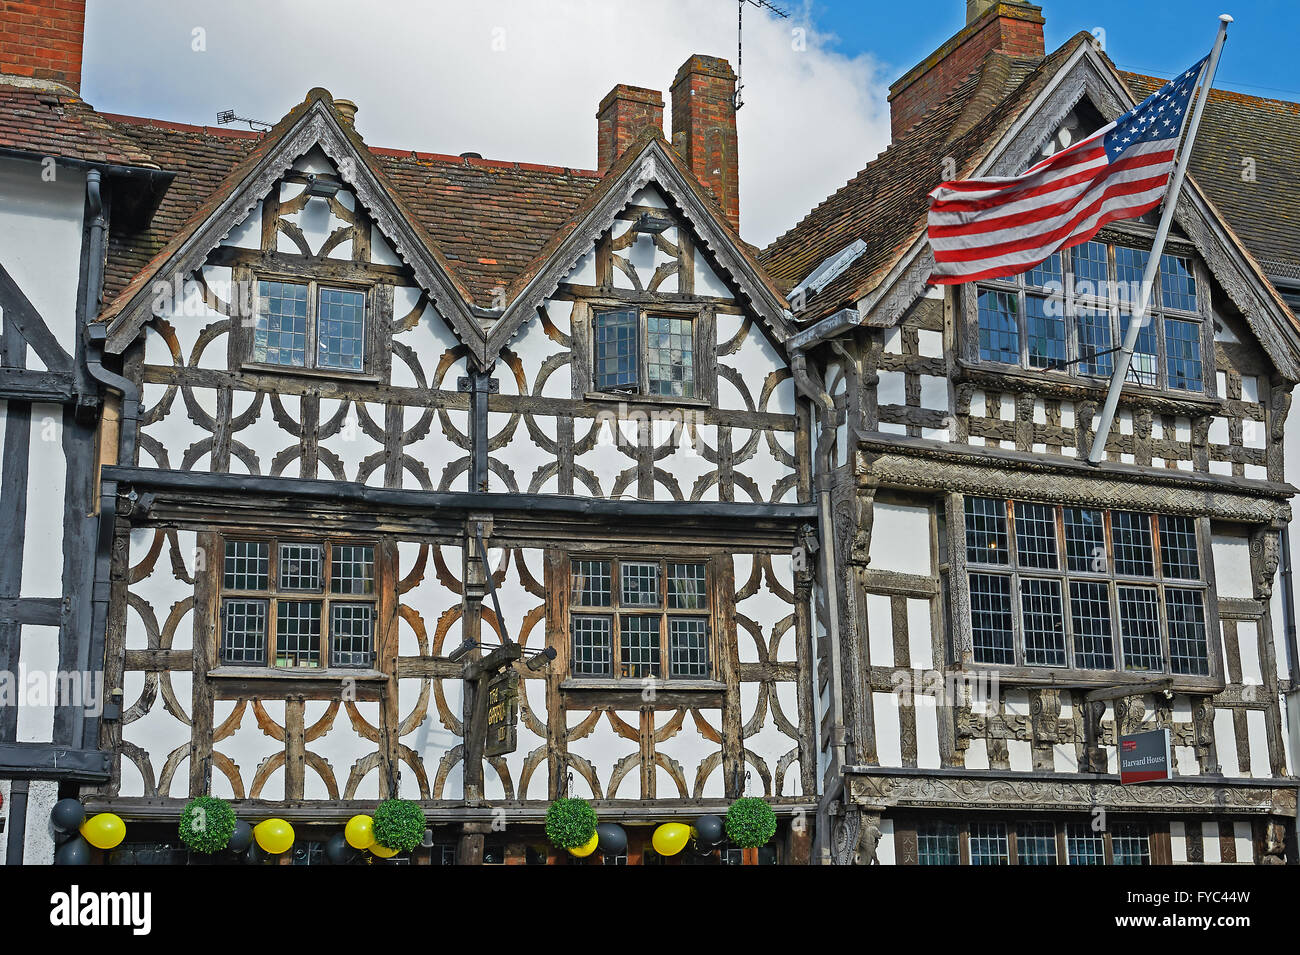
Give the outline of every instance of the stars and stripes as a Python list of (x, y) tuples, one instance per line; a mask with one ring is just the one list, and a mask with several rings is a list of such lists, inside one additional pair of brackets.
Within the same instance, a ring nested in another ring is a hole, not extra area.
[(947, 182), (932, 191), (928, 233), (936, 264), (930, 283), (951, 284), (1023, 273), (1058, 250), (1086, 241), (1108, 222), (1140, 216), (1160, 203), (1174, 167), (1177, 145), (1206, 57), (1116, 120), (1085, 139), (1036, 164), (1019, 177), (995, 177)]

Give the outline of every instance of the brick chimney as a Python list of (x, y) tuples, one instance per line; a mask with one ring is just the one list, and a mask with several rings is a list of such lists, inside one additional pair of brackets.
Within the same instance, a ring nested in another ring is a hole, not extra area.
[(672, 143), (699, 180), (712, 191), (734, 229), (739, 229), (739, 203), (736, 114), (734, 102), (736, 76), (726, 59), (695, 54), (681, 66), (672, 85)]
[(891, 132), (895, 139), (918, 122), (927, 111), (939, 103), (978, 68), (989, 53), (996, 52), (1019, 58), (1041, 58), (1046, 54), (1041, 7), (1017, 0), (967, 0), (967, 25), (960, 31), (891, 86), (889, 99), (891, 106)]
[(602, 100), (598, 109), (598, 169), (602, 173), (609, 169), (640, 134), (649, 126), (662, 133), (664, 101), (659, 91), (620, 84), (614, 87)]
[(85, 0), (32, 0), (28, 2), (0, 0), (0, 73), (32, 79), (56, 82), (79, 93), (82, 65), (82, 52), (85, 16)]

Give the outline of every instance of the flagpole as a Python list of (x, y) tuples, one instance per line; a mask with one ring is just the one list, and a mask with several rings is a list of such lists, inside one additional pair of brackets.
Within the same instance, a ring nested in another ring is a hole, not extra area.
[(1102, 460), (1117, 405), (1139, 334), (1145, 325), (1153, 287), (1185, 175), (1195, 137), (1213, 82), (1229, 24), (1234, 20), (1229, 14), (1219, 16), (1220, 26), (1209, 60), (1203, 69), (1195, 104), (1168, 191), (1151, 253), (1142, 278), (1137, 304), (1131, 316), (1121, 349), (1118, 354), (1106, 398), (1088, 456), (1088, 463), (1095, 465)]

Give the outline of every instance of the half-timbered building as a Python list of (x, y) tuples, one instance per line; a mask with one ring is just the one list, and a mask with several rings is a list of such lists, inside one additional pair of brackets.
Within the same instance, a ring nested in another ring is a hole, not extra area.
[[(789, 295), (798, 328), (787, 340), (795, 367), (805, 366), (823, 395), (813, 433), (831, 446), (823, 479), (833, 487), (835, 536), (844, 746), (833, 757), (824, 790), (836, 860), (908, 864), (1273, 863), (1294, 858), (1295, 756), (1282, 701), (1295, 682), (1295, 645), (1275, 578), (1294, 476), (1285, 469), (1286, 421), (1300, 360), (1300, 327), (1257, 260), (1191, 176), (1179, 200), (1154, 299), (1099, 467), (1086, 461), (1130, 303), (1152, 245), (1155, 217), (1121, 221), (1022, 275), (941, 288), (927, 284), (933, 263), (925, 232), (928, 192), (944, 180), (1014, 174), (1100, 127), (1145, 97), (1160, 82), (1119, 73), (1089, 33), (1045, 53), (1042, 9), (1028, 4), (971, 0), (966, 27), (891, 87), (893, 139), (889, 148), (764, 252), (761, 259)], [(1119, 785), (1119, 738), (1152, 729), (1169, 729), (1174, 776), (1169, 781)], [(1269, 229), (1257, 218), (1253, 237), (1267, 250)], [(1271, 200), (1258, 194), (1241, 204), (1258, 210)], [(1225, 192), (1252, 188), (1223, 179)]]
[[(392, 795), (420, 802), (432, 831), (414, 861), (554, 861), (540, 826), (551, 799), (580, 795), (632, 836), (625, 861), (652, 862), (651, 827), (719, 811), (746, 793), (768, 799), (781, 824), (762, 861), (807, 861), (817, 786), (809, 574), (802, 549), (817, 540), (806, 422), (783, 345), (790, 332), (787, 302), (738, 235), (734, 74), (725, 60), (695, 55), (673, 80), (670, 142), (660, 92), (618, 85), (598, 106), (596, 171), (371, 148), (355, 131), (356, 106), (317, 88), (265, 134), (93, 114), (171, 180), (148, 215), (108, 222), (101, 299), (85, 336), (91, 358), (106, 368), (97, 452), (77, 465), (95, 500), (105, 551), (81, 593), (104, 596), (104, 617), (87, 623), (119, 707), (96, 722), (104, 772), (80, 791), (89, 810), (121, 815), (129, 835), (112, 860), (174, 859), (176, 818), (188, 798), (208, 793), (229, 799), (243, 818), (283, 817), (298, 829), (294, 858), (310, 861), (346, 820)], [(519, 722), (487, 738), (480, 675), (512, 647)]]

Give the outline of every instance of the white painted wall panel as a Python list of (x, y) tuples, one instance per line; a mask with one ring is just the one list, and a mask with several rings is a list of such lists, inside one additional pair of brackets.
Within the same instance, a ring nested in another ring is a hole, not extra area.
[(66, 467), (63, 449), (63, 409), (59, 405), (36, 403), (31, 406), (31, 427), (28, 454), (29, 475), (21, 592), (21, 597), (61, 597), (63, 593), (63, 549)]
[(931, 577), (930, 538), (930, 512), (929, 508), (877, 502), (874, 506), (873, 529), (871, 537), (870, 564), (872, 568)]

